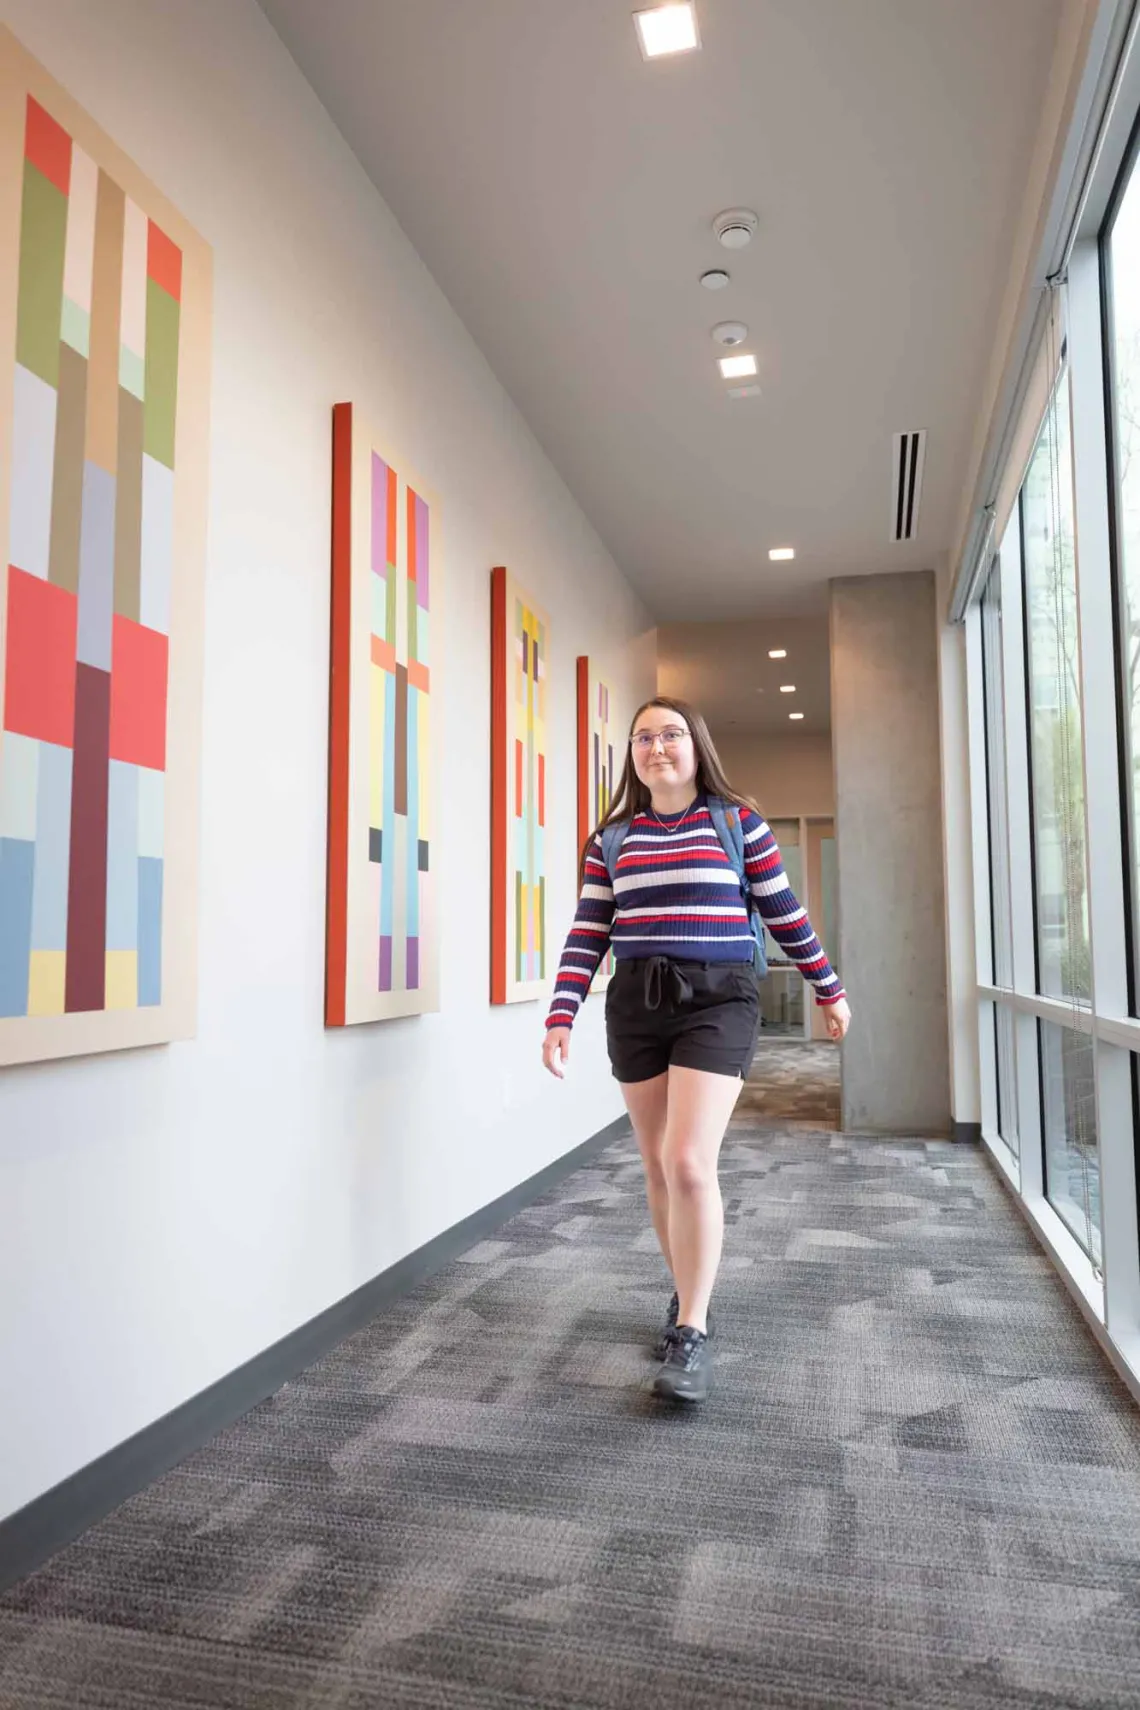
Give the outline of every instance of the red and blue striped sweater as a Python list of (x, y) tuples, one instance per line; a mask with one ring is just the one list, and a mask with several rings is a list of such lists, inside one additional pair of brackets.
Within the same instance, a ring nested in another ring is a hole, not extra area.
[[(616, 960), (664, 955), (678, 960), (744, 962), (751, 960), (753, 941), (739, 881), (724, 850), (702, 795), (679, 815), (636, 815), (623, 841), (613, 886), (606, 870), (599, 837), (595, 836), (587, 852), (584, 881), (575, 919), (562, 956), (546, 1027), (572, 1026), (602, 956), (611, 943)], [(845, 993), (787, 879), (776, 840), (766, 822), (752, 809), (741, 809), (746, 871), (762, 919), (781, 950), (813, 986), (819, 1004), (836, 1003)]]

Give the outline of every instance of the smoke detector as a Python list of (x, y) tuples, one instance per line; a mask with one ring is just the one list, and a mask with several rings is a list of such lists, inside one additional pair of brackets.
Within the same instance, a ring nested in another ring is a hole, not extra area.
[(732, 347), (742, 344), (748, 337), (748, 328), (743, 322), (725, 321), (718, 324), (712, 328), (712, 336), (715, 341), (724, 346)]
[(750, 243), (758, 228), (759, 221), (757, 215), (749, 210), (737, 208), (722, 212), (713, 220), (713, 230), (720, 243), (728, 249), (742, 249)]
[(707, 289), (715, 291), (727, 287), (730, 282), (730, 275), (724, 269), (710, 269), (700, 275), (700, 283)]

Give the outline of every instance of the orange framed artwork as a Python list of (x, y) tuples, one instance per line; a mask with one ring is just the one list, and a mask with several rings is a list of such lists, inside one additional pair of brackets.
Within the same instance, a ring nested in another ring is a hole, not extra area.
[[(577, 659), (577, 716), (578, 850), (583, 850), (589, 837), (610, 807), (616, 787), (615, 720), (608, 673), (601, 673), (587, 655)], [(614, 971), (614, 955), (609, 950), (600, 963), (590, 987), (595, 991), (605, 990)]]
[(439, 1007), (437, 780), (438, 678), (436, 664), (440, 591), (438, 540), (439, 506), (419, 477), (386, 446), (357, 406), (345, 402), (334, 407), (329, 807), (326, 954), (326, 1025), (335, 1026), (427, 1013)]
[(190, 1036), (195, 1029), (198, 812), (206, 524), (212, 261), (210, 248), (153, 184), (5, 29), (0, 26), (0, 528), (6, 547), (0, 563), (0, 1065), (160, 1043)]
[(549, 796), (547, 720), (550, 625), (547, 617), (504, 567), (492, 571), (491, 652), (492, 718), (491, 1003), (498, 1005), (538, 998), (545, 989), (548, 965), (546, 918), (547, 807)]

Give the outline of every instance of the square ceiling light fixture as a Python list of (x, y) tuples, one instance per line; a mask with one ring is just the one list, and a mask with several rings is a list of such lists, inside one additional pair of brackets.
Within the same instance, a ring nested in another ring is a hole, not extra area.
[(696, 49), (700, 44), (694, 5), (688, 0), (683, 3), (673, 3), (638, 11), (633, 14), (642, 56), (647, 60)]
[(719, 366), (723, 377), (728, 380), (740, 379), (755, 375), (757, 371), (757, 364), (755, 355), (735, 355), (719, 359)]
[(795, 549), (790, 547), (777, 548), (770, 549), (768, 554), (770, 561), (789, 561), (794, 559), (795, 555)]

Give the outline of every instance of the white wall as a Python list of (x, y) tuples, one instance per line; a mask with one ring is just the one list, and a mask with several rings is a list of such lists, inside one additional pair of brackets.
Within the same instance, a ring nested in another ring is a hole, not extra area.
[[(541, 1007), (488, 1008), (489, 568), (504, 561), (532, 588), (553, 618), (550, 927), (559, 940), (572, 912), (574, 880), (574, 655), (597, 650), (612, 662), (625, 712), (654, 687), (655, 649), (648, 618), (252, 0), (0, 0), (0, 15), (214, 245), (216, 273), (200, 927), (199, 1037), (183, 1045), (0, 1074), (0, 1515), (15, 1509), (253, 1355), (419, 1245), (570, 1149), (621, 1111), (604, 1059), (599, 1004), (581, 1019), (572, 1076), (561, 1086), (540, 1071)], [(445, 805), (442, 1014), (332, 1034), (322, 1030), (331, 404), (356, 398), (440, 495), (445, 588), (442, 776)]]
[(834, 813), (834, 783), (830, 734), (794, 736), (759, 734), (738, 735), (716, 728), (712, 734), (729, 780), (744, 793), (754, 797), (767, 819), (803, 817), (831, 817)]

